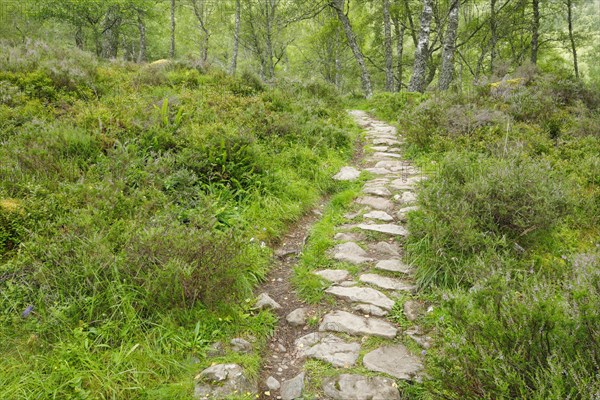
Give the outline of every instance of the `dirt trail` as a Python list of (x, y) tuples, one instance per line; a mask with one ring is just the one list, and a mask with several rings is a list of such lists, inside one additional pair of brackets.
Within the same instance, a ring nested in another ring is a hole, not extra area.
[[(314, 272), (332, 284), (325, 291), (336, 299), (335, 303), (328, 301), (309, 306), (300, 301), (291, 284), (293, 269), (305, 243), (309, 230), (321, 214), (323, 205), (304, 218), (276, 250), (277, 262), (266, 283), (260, 289), (282, 306), (276, 312), (280, 320), (275, 333), (263, 355), (264, 362), (259, 383), (259, 398), (292, 400), (311, 390), (310, 396), (343, 400), (347, 398), (371, 398), (400, 399), (398, 382), (417, 380), (423, 368), (421, 356), (410, 351), (403, 343), (411, 340), (426, 349), (429, 345), (428, 339), (417, 325), (403, 331), (387, 318), (398, 299), (409, 297), (415, 289), (412, 269), (403, 262), (403, 241), (408, 232), (404, 225), (406, 214), (415, 208), (415, 185), (424, 178), (419, 171), (403, 158), (402, 149), (403, 140), (394, 127), (378, 121), (361, 111), (351, 111), (351, 115), (365, 131), (367, 148), (354, 161), (354, 165), (345, 167), (334, 179), (343, 180), (355, 180), (361, 171), (366, 171), (372, 178), (365, 183), (362, 194), (354, 203), (343, 224), (336, 228), (336, 246), (329, 254), (336, 262), (334, 269), (322, 270), (317, 265)], [(322, 386), (307, 385), (313, 377), (305, 375), (304, 364), (307, 358), (322, 360), (334, 371), (329, 378), (318, 377)], [(408, 300), (403, 303), (406, 320), (415, 321), (424, 313), (422, 305), (415, 301)], [(305, 324), (307, 319), (316, 315), (321, 316), (318, 326)], [(290, 322), (288, 315), (293, 312), (302, 317)], [(383, 338), (384, 341), (368, 342), (371, 337)], [(347, 373), (350, 367), (354, 373)]]

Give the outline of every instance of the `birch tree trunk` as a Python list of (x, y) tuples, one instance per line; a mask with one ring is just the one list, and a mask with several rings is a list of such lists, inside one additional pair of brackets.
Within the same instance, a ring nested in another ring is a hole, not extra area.
[(101, 53), (102, 57), (107, 59), (116, 58), (118, 53), (119, 45), (120, 32), (122, 20), (121, 10), (116, 6), (108, 8), (103, 22), (102, 39), (102, 49)]
[(532, 4), (533, 18), (532, 23), (531, 54), (531, 60), (532, 64), (536, 65), (537, 63), (539, 44), (539, 35), (540, 19), (539, 0), (532, 0)]
[(456, 47), (456, 43), (459, 21), (459, 10), (460, 0), (453, 0), (449, 14), (448, 22), (442, 55), (442, 63), (439, 80), (439, 90), (447, 90), (452, 82), (454, 71), (454, 60)]
[(356, 37), (352, 29), (348, 16), (345, 14), (344, 9), (345, 0), (332, 0), (329, 6), (333, 7), (337, 14), (338, 18), (344, 29), (348, 44), (350, 47), (353, 53), (357, 63), (361, 71), (361, 80), (365, 97), (370, 98), (373, 94), (371, 78), (367, 68), (363, 54), (357, 42)]
[(394, 13), (393, 20), (394, 27), (395, 31), (396, 40), (397, 60), (396, 68), (397, 72), (397, 86), (396, 88), (398, 92), (402, 89), (403, 79), (403, 43), (405, 31), (405, 25), (401, 21), (398, 13)]
[(137, 62), (139, 63), (147, 61), (147, 48), (146, 29), (142, 14), (139, 10), (137, 16), (138, 28), (140, 37), (139, 42), (139, 52)]
[(423, 11), (421, 17), (421, 23), (419, 37), (416, 50), (415, 51), (415, 58), (412, 76), (409, 85), (409, 91), (416, 92), (424, 92), (426, 83), (427, 62), (429, 58), (428, 50), (432, 16), (433, 16), (432, 1), (434, 0), (423, 0)]
[(384, 39), (385, 61), (385, 71), (386, 81), (385, 86), (386, 90), (390, 92), (394, 90), (394, 82), (393, 59), (392, 37), (391, 28), (390, 5), (389, 0), (383, 0), (383, 10), (384, 32)]
[(208, 58), (209, 42), (211, 34), (210, 30), (208, 29), (207, 20), (209, 16), (210, 12), (206, 7), (211, 7), (206, 4), (206, 0), (191, 0), (192, 5), (194, 13), (198, 21), (200, 32), (201, 39), (199, 49), (200, 57), (202, 62), (206, 63)]
[(272, 27), (274, 12), (275, 11), (272, 2), (274, 0), (266, 0), (265, 3), (265, 29), (266, 27), (265, 36), (265, 59), (267, 63), (266, 67), (267, 69), (267, 78), (274, 78), (273, 48), (272, 37)]
[(490, 71), (493, 75), (495, 68), (496, 49), (498, 37), (497, 30), (496, 4), (496, 0), (490, 0), (490, 32), (491, 36), (490, 45)]
[(76, 47), (82, 50), (84, 49), (85, 39), (83, 28), (80, 24), (76, 27), (75, 38)]
[(241, 21), (241, 0), (236, 0), (235, 19), (234, 38), (233, 51), (230, 69), (230, 74), (235, 76), (237, 68), (237, 61), (239, 49), (239, 44)]
[(175, 15), (175, 0), (171, 0), (171, 35), (170, 54), (170, 58), (174, 58), (175, 56), (175, 30), (176, 26)]
[(574, 70), (576, 78), (579, 79), (579, 72), (577, 55), (577, 51), (574, 36), (573, 25), (573, 21), (572, 14), (573, 4), (572, 0), (566, 0), (567, 12), (568, 26), (569, 36), (573, 58)]

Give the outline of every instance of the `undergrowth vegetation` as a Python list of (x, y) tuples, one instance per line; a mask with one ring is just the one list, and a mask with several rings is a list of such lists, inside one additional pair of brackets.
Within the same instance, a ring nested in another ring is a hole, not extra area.
[(469, 399), (525, 398), (530, 399), (591, 399), (600, 397), (600, 315), (600, 246), (600, 91), (571, 78), (528, 71), (497, 82), (476, 85), (470, 93), (392, 94), (375, 96), (369, 105), (378, 116), (399, 123), (401, 132), (407, 139), (407, 154), (431, 176), (419, 193), (420, 210), (410, 214), (407, 256), (416, 267), (421, 290), (439, 303), (424, 321), (437, 336), (436, 343), (427, 356), (427, 370), (432, 379), (425, 382), (426, 398)]
[[(249, 72), (235, 79), (218, 70), (202, 70), (191, 63), (162, 60), (142, 67), (117, 61), (99, 63), (86, 53), (31, 42), (19, 47), (0, 45), (0, 240), (0, 399), (52, 398), (159, 399), (189, 398), (193, 390), (193, 376), (206, 364), (205, 353), (211, 343), (238, 335), (255, 341), (258, 350), (275, 324), (270, 313), (252, 311), (251, 290), (265, 275), (269, 261), (268, 246), (324, 194), (337, 190), (330, 178), (353, 152), (353, 128), (333, 91), (327, 86), (284, 82), (277, 88), (266, 87)], [(231, 354), (214, 360), (240, 362), (250, 373), (257, 372), (260, 358), (256, 352), (247, 355)]]

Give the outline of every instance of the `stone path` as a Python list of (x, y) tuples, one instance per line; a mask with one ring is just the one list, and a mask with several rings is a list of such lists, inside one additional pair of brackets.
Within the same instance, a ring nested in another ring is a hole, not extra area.
[[(401, 399), (398, 382), (420, 380), (423, 368), (422, 357), (417, 348), (429, 348), (429, 339), (416, 324), (426, 311), (418, 301), (410, 300), (397, 304), (399, 299), (406, 299), (415, 289), (412, 269), (402, 261), (402, 242), (408, 232), (404, 224), (407, 214), (416, 208), (415, 188), (423, 178), (416, 168), (403, 159), (401, 147), (403, 139), (392, 126), (375, 120), (362, 111), (354, 111), (350, 114), (367, 133), (366, 155), (360, 168), (347, 166), (332, 178), (353, 181), (359, 179), (362, 170), (374, 177), (365, 183), (362, 194), (356, 201), (352, 211), (346, 215), (346, 221), (339, 225), (335, 237), (336, 245), (328, 254), (335, 261), (333, 269), (317, 268), (314, 273), (330, 284), (323, 291), (336, 299), (333, 307), (330, 301), (314, 306), (301, 304), (280, 318), (280, 329), (287, 331), (286, 344), (274, 337), (258, 387), (258, 396), (263, 399), (278, 399), (289, 400), (300, 398), (309, 391), (308, 398), (372, 400)], [(229, 387), (244, 390), (250, 387), (239, 368), (234, 364), (215, 374), (215, 366), (199, 375), (205, 380), (197, 385), (197, 398), (220, 398), (222, 390), (211, 393), (207, 387), (206, 377), (218, 383), (217, 388)], [(304, 371), (303, 364), (308, 359), (320, 360), (332, 369), (327, 378), (320, 378), (321, 385), (313, 384), (309, 371)], [(405, 331), (388, 319), (393, 310), (400, 310), (413, 325)], [(259, 295), (258, 305), (281, 313), (280, 305), (266, 293)], [(318, 324), (307, 325), (308, 317), (319, 318)]]

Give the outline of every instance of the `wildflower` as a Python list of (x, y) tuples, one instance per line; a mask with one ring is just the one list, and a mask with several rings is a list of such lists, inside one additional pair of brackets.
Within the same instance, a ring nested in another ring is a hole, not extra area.
[(28, 318), (33, 310), (33, 306), (31, 305), (30, 305), (22, 312), (21, 317), (24, 318)]

